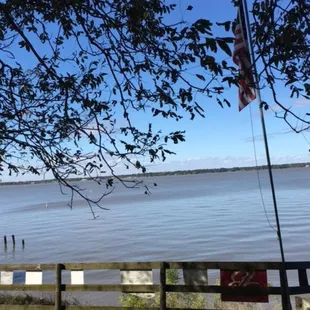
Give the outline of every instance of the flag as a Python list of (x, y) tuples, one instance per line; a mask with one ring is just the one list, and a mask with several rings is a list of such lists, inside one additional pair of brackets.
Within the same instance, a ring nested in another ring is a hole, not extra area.
[(239, 99), (239, 111), (240, 111), (256, 98), (254, 84), (254, 80), (252, 72), (252, 68), (250, 56), (248, 48), (247, 36), (245, 19), (243, 9), (241, 4), (239, 7), (236, 26), (234, 30), (235, 39), (234, 43), (233, 60), (235, 64), (239, 66), (239, 72), (240, 76), (238, 93)]

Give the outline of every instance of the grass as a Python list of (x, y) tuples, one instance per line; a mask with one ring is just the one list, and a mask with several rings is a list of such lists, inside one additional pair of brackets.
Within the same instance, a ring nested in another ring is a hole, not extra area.
[[(277, 301), (272, 304), (263, 305), (259, 304), (244, 303), (222, 302), (219, 295), (215, 295), (213, 299), (208, 300), (205, 294), (187, 293), (168, 293), (167, 300), (168, 307), (193, 308), (191, 309), (204, 308), (236, 310), (264, 310), (268, 309), (275, 310), (281, 310), (281, 305)], [(54, 305), (54, 298), (53, 294), (41, 296), (36, 296), (28, 294), (12, 294), (2, 293), (0, 296), (0, 305)], [(122, 306), (129, 307), (159, 307), (159, 296), (157, 293), (154, 299), (145, 299), (145, 298), (130, 294), (125, 294), (120, 298)], [(75, 298), (70, 300), (64, 300), (62, 303), (63, 306), (74, 305), (81, 305)]]
[[(167, 306), (170, 308), (190, 308), (195, 309), (210, 308), (217, 309), (240, 310), (267, 310), (265, 309), (278, 310), (282, 309), (279, 297), (271, 298), (270, 303), (265, 305), (260, 304), (228, 302), (222, 302), (220, 294), (215, 294), (209, 299), (206, 294), (194, 293), (167, 293)], [(14, 293), (10, 294), (6, 293), (0, 293), (0, 305), (54, 305), (54, 301), (55, 297), (54, 294), (36, 295), (22, 294)], [(160, 303), (160, 297), (157, 292), (153, 298), (145, 298), (143, 294), (122, 294), (120, 297), (120, 302), (123, 307), (159, 307)], [(166, 277), (167, 284), (177, 284), (179, 280), (179, 275), (177, 270), (171, 269), (167, 271)], [(81, 305), (77, 299), (73, 298), (67, 298), (62, 301), (62, 306), (75, 305)], [(215, 284), (219, 285), (219, 280), (217, 280)]]
[[(207, 294), (193, 293), (167, 293), (167, 308), (184, 308), (199, 309), (206, 308), (236, 310), (281, 310), (281, 305), (279, 297), (271, 297), (268, 304), (243, 303), (235, 302), (221, 302), (221, 294), (214, 294), (208, 298)], [(122, 294), (120, 298), (120, 302), (123, 307), (159, 307), (160, 303), (160, 298), (157, 292), (153, 298), (144, 298), (142, 294)], [(177, 284), (179, 280), (178, 270), (170, 269), (167, 271), (166, 278), (167, 284)], [(216, 280), (216, 285), (220, 285), (220, 281)]]
[[(0, 305), (54, 305), (55, 300), (53, 295), (36, 296), (28, 294), (13, 294), (1, 293), (0, 296)], [(80, 303), (75, 299), (71, 300), (64, 300), (62, 301), (62, 305), (66, 306), (71, 305), (80, 305)]]

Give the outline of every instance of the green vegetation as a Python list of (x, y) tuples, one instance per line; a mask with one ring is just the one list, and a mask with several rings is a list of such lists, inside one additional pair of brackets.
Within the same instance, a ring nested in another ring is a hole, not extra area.
[[(266, 165), (256, 167), (254, 166), (243, 167), (221, 168), (204, 169), (186, 170), (171, 171), (157, 172), (151, 172), (142, 174), (120, 175), (121, 178), (135, 177), (149, 177), (158, 176), (181, 175), (188, 175), (197, 174), (216, 173), (228, 172), (245, 171), (251, 171), (256, 169), (261, 170), (267, 169)], [(54, 179), (49, 179), (47, 180), (28, 181), (10, 182), (4, 182), (0, 183), (0, 186), (9, 185), (17, 185), (38, 184), (42, 184), (55, 183), (58, 181)], [(273, 170), (274, 169), (300, 168), (305, 167), (309, 165), (310, 167), (310, 163), (289, 163), (291, 164), (286, 164), (272, 165)], [(72, 178), (66, 180), (69, 182), (79, 182), (84, 181), (93, 180), (93, 178)], [(108, 179), (110, 177), (98, 177), (97, 180), (100, 181)]]
[[(151, 173), (153, 172), (143, 174), (143, 176), (158, 176), (179, 175), (187, 175), (196, 174), (215, 173), (230, 172), (243, 171), (250, 171), (258, 169), (259, 170), (264, 170), (268, 168), (267, 165), (258, 166), (258, 167), (254, 166), (242, 167), (220, 168), (203, 169), (187, 170), (169, 171), (161, 172), (157, 172)], [(310, 167), (310, 163), (291, 163), (289, 164), (284, 164), (272, 165), (273, 170), (274, 169), (278, 169), (297, 168), (302, 168), (307, 166), (308, 164)], [(142, 175), (140, 174), (134, 174), (129, 176), (133, 177), (138, 177)]]
[[(170, 308), (185, 308), (202, 309), (204, 308), (238, 310), (256, 310), (260, 309), (260, 304), (248, 303), (222, 302), (219, 294), (212, 295), (212, 298), (207, 298), (207, 294), (193, 293), (167, 293), (167, 306)], [(16, 293), (11, 294), (3, 293), (0, 296), (0, 305), (54, 305), (54, 294), (46, 294), (38, 296)], [(157, 292), (153, 298), (146, 298), (144, 294), (122, 294), (120, 297), (120, 302), (123, 307), (159, 307), (160, 303), (159, 295)], [(166, 280), (167, 284), (174, 285), (178, 283), (179, 279), (179, 275), (178, 270), (172, 269), (168, 269), (166, 275)], [(268, 306), (269, 309), (276, 310), (280, 310), (281, 308), (280, 297), (278, 296), (273, 298)], [(61, 301), (63, 306), (74, 305), (78, 306), (82, 304), (74, 298)], [(219, 285), (219, 280), (217, 280), (215, 284)]]
[[(261, 308), (260, 304), (250, 303), (222, 302), (220, 294), (213, 294), (211, 298), (209, 299), (206, 294), (196, 293), (167, 293), (167, 307), (172, 308), (187, 308), (200, 309), (204, 308), (217, 309), (242, 310), (257, 310)], [(160, 303), (159, 295), (157, 292), (153, 298), (146, 298), (141, 294), (133, 295), (135, 294), (123, 294), (120, 298), (121, 305), (125, 307), (159, 307)], [(166, 280), (167, 284), (174, 285), (178, 283), (179, 277), (178, 270), (172, 269), (168, 269), (166, 275)], [(281, 305), (279, 297), (277, 296), (270, 301), (268, 308), (274, 310), (281, 310)], [(219, 279), (217, 280), (215, 285), (220, 285)]]
[[(1, 294), (0, 295), (0, 305), (54, 305), (55, 300), (53, 295), (36, 296), (27, 294), (7, 294), (3, 293)], [(75, 299), (71, 300), (63, 300), (62, 303), (63, 306), (74, 305), (80, 305), (78, 301)]]
[[(198, 293), (167, 293), (167, 307), (172, 308), (188, 308), (201, 309), (206, 307), (207, 303), (207, 299), (205, 295)], [(136, 295), (132, 294), (124, 294), (120, 297), (120, 301), (123, 307), (159, 307), (160, 303), (160, 297), (157, 292), (153, 298), (147, 298), (143, 297), (143, 294)], [(174, 269), (168, 269), (166, 273), (166, 280), (167, 284), (174, 285), (178, 283), (179, 277), (178, 271)]]

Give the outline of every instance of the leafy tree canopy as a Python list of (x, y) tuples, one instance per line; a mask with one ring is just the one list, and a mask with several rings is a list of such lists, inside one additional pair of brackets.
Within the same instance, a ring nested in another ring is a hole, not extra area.
[[(173, 119), (177, 121), (183, 117), (204, 117), (204, 106), (195, 99), (197, 94), (205, 95), (208, 101), (225, 107), (231, 104), (225, 97), (224, 89), (238, 84), (238, 70), (230, 60), (233, 40), (233, 21), (219, 21), (215, 25), (205, 18), (189, 23), (182, 19), (176, 21), (174, 16), (176, 5), (168, 4), (163, 0), (8, 0), (0, 3), (0, 169), (14, 174), (23, 173), (43, 174), (50, 171), (61, 184), (71, 187), (72, 192), (99, 206), (100, 199), (114, 189), (113, 180), (117, 179), (127, 187), (139, 186), (140, 181), (124, 179), (117, 176), (115, 169), (116, 164), (134, 168), (143, 173), (147, 169), (141, 162), (141, 158), (148, 157), (150, 161), (163, 160), (172, 153), (168, 146), (185, 141), (183, 130), (168, 132), (157, 131), (151, 123), (144, 129), (136, 120), (149, 112), (156, 118)], [(293, 96), (303, 96), (308, 100), (310, 95), (309, 74), (309, 29), (310, 6), (308, 1), (255, 0), (251, 9), (252, 31), (259, 71), (260, 86), (269, 88), (273, 94), (275, 102), (282, 108), (282, 113), (276, 115), (283, 118), (291, 125), (292, 117), (297, 118), (306, 125), (310, 126), (310, 118), (301, 118), (277, 99), (276, 85), (282, 84), (289, 88)], [(91, 177), (98, 183), (103, 181), (92, 176), (96, 173), (106, 173), (112, 176), (104, 181), (106, 189), (102, 197), (94, 201), (87, 198), (79, 188), (68, 183), (67, 179), (73, 175)], [(227, 34), (219, 38), (214, 35), (214, 27), (218, 27)], [(92, 152), (86, 151), (85, 142), (92, 147)], [(193, 7), (188, 5), (187, 10), (191, 11)]]

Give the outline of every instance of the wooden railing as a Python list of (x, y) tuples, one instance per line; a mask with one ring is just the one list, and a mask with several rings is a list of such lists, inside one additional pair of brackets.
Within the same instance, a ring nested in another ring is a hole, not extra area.
[[(15, 310), (27, 309), (58, 310), (62, 309), (71, 310), (109, 310), (122, 310), (126, 309), (131, 310), (136, 308), (96, 306), (62, 306), (62, 292), (109, 292), (142, 293), (149, 293), (158, 292), (160, 295), (160, 310), (171, 310), (167, 308), (166, 297), (167, 292), (191, 292), (224, 294), (234, 296), (246, 296), (281, 295), (282, 291), (281, 286), (263, 288), (239, 286), (235, 287), (212, 285), (168, 285), (166, 282), (166, 269), (173, 269), (232, 270), (260, 271), (258, 270), (278, 270), (281, 280), (281, 267), (281, 263), (277, 262), (126, 262), (114, 262), (112, 263), (78, 263), (48, 264), (0, 265), (0, 271), (49, 271), (54, 270), (56, 274), (56, 279), (55, 284), (0, 284), (0, 291), (22, 291), (55, 292), (55, 305), (50, 306), (40, 305), (19, 306), (9, 305), (0, 305), (0, 310), (6, 309)], [(84, 270), (160, 270), (160, 283), (155, 285), (128, 284), (124, 285), (120, 284), (64, 284), (62, 281), (62, 270), (77, 271)], [(298, 286), (289, 287), (289, 294), (292, 295), (310, 294), (310, 288), (307, 277), (307, 269), (310, 269), (310, 262), (287, 262), (285, 266), (286, 270), (295, 270), (298, 274), (299, 282)], [(137, 308), (143, 310), (147, 309)]]

